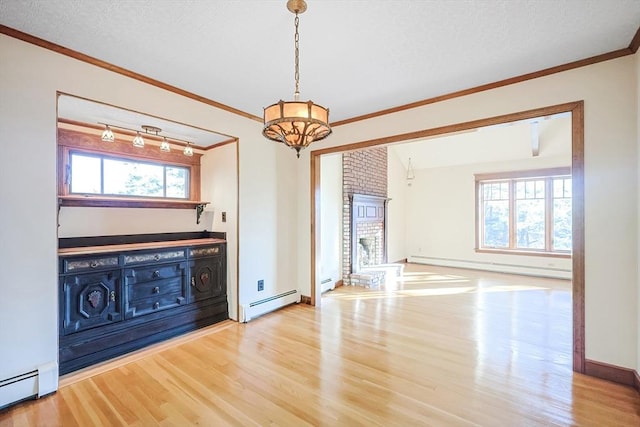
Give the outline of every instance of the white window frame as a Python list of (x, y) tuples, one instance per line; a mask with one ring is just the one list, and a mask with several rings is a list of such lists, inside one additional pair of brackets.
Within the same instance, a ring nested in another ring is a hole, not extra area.
[[(475, 252), (515, 254), (558, 257), (571, 257), (571, 250), (559, 250), (553, 248), (553, 204), (554, 200), (553, 187), (553, 180), (559, 178), (571, 178), (571, 167), (559, 167), (557, 168), (541, 169), (521, 171), (480, 174), (475, 174), (475, 190), (476, 195), (475, 208), (476, 223)], [(545, 242), (544, 249), (517, 248), (516, 227), (516, 182), (544, 179), (545, 185)], [(483, 190), (483, 183), (507, 182), (509, 189), (509, 221), (508, 228), (509, 238), (507, 247), (491, 247), (484, 245)]]

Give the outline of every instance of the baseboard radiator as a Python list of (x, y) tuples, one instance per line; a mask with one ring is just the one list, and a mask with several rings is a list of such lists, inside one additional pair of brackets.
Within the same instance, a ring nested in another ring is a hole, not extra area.
[(551, 267), (543, 267), (513, 264), (499, 263), (493, 262), (465, 260), (446, 258), (429, 257), (417, 255), (413, 255), (409, 257), (408, 261), (412, 263), (424, 264), (447, 267), (462, 268), (497, 272), (506, 273), (510, 273), (540, 277), (544, 277), (562, 279), (572, 279), (572, 274), (571, 270)]
[(257, 317), (291, 304), (300, 302), (300, 294), (298, 290), (291, 290), (264, 299), (241, 305), (239, 314), (240, 322), (245, 323)]
[(336, 284), (334, 279), (330, 278), (326, 278), (326, 279), (321, 280), (320, 284), (321, 288), (321, 292), (323, 293), (330, 290), (334, 290)]
[(0, 380), (0, 410), (12, 405), (23, 401), (42, 397), (56, 391), (58, 387), (58, 366), (56, 362), (51, 362), (44, 365), (40, 366), (35, 370)]

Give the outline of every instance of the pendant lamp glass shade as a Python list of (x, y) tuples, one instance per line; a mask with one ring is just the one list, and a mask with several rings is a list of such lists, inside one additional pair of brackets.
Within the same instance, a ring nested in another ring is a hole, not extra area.
[(144, 147), (145, 143), (144, 140), (141, 135), (138, 131), (136, 137), (134, 137), (133, 142), (133, 146), (136, 147), (140, 148)]
[(282, 101), (265, 108), (264, 111), (264, 125), (263, 134), (269, 139), (283, 143), (297, 151), (299, 157), (300, 150), (309, 146), (312, 142), (321, 140), (327, 137), (331, 132), (328, 122), (329, 110), (310, 101), (305, 102), (297, 101), (286, 101)]
[(168, 141), (166, 137), (165, 137), (161, 143), (160, 146), (160, 151), (165, 152), (170, 152), (170, 146)]
[(184, 149), (183, 153), (184, 155), (189, 157), (193, 156), (193, 148), (188, 144)]
[(115, 138), (114, 134), (110, 127), (111, 126), (106, 125), (106, 129), (102, 132), (101, 139), (104, 142), (114, 142)]

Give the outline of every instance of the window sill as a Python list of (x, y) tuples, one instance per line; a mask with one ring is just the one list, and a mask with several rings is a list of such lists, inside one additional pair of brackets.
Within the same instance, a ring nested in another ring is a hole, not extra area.
[(557, 258), (564, 258), (568, 259), (572, 257), (571, 253), (551, 252), (532, 251), (518, 250), (497, 249), (481, 248), (476, 248), (474, 252), (479, 253), (502, 254), (511, 255), (516, 255), (535, 256)]

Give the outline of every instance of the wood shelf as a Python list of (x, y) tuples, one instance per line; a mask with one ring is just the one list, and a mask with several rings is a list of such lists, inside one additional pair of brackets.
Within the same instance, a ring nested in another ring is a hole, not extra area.
[(60, 206), (101, 207), (120, 207), (143, 208), (161, 208), (184, 209), (192, 209), (200, 206), (204, 206), (210, 203), (205, 201), (178, 200), (139, 198), (107, 197), (97, 196), (83, 196), (67, 195), (65, 196), (58, 196)]

